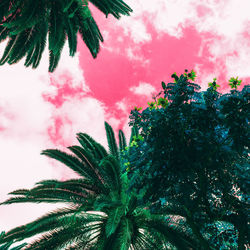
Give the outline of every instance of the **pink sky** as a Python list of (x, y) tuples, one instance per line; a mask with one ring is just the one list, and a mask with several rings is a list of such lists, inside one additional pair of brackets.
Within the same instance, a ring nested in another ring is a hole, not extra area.
[[(78, 38), (78, 53), (74, 58), (70, 57), (67, 46), (65, 46), (57, 70), (53, 73), (48, 73), (48, 50), (44, 53), (40, 66), (35, 70), (23, 66), (24, 60), (15, 65), (8, 65), (0, 66), (0, 149), (1, 153), (0, 162), (1, 169), (0, 182), (0, 202), (8, 198), (7, 193), (19, 188), (30, 188), (38, 181), (51, 178), (64, 179), (75, 177), (73, 173), (61, 164), (40, 155), (41, 150), (49, 148), (58, 148), (62, 149), (78, 142), (75, 138), (76, 133), (81, 131), (89, 134), (107, 148), (104, 125), (104, 121), (109, 122), (116, 132), (122, 128), (128, 139), (130, 135), (130, 129), (128, 125), (130, 110), (135, 106), (147, 107), (147, 101), (151, 101), (151, 94), (161, 91), (161, 81), (169, 82), (172, 72), (183, 73), (185, 69), (193, 69), (198, 73), (197, 82), (205, 90), (208, 84), (215, 76), (221, 86), (220, 91), (229, 92), (227, 82), (229, 78), (239, 76), (243, 81), (243, 85), (248, 84), (250, 77), (250, 66), (249, 62), (250, 48), (250, 5), (249, 0), (202, 0), (198, 1), (188, 0), (157, 0), (153, 2), (148, 0), (126, 0), (134, 11), (130, 17), (122, 17), (119, 21), (112, 17), (107, 19), (92, 6), (92, 11), (105, 40), (97, 59), (93, 59), (82, 41)], [(7, 230), (32, 220), (58, 205), (48, 205), (15, 204), (0, 207), (0, 230)], [(0, 55), (6, 45), (6, 41), (0, 44)]]

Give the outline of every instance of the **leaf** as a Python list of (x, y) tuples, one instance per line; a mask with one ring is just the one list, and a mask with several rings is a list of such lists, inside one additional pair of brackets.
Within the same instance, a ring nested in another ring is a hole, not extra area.
[(119, 151), (121, 152), (123, 149), (124, 151), (127, 146), (126, 139), (124, 134), (122, 130), (119, 130)]
[(166, 88), (166, 85), (162, 80), (162, 84), (161, 82), (162, 86), (162, 87), (165, 91)]
[(105, 230), (106, 232), (106, 236), (109, 237), (114, 233), (118, 226), (121, 220), (122, 216), (124, 216), (124, 208), (122, 207), (117, 207), (119, 208), (112, 209), (108, 214), (108, 218)]
[(110, 153), (117, 159), (119, 159), (118, 147), (116, 142), (113, 130), (111, 126), (106, 122), (105, 123), (105, 127), (107, 139)]

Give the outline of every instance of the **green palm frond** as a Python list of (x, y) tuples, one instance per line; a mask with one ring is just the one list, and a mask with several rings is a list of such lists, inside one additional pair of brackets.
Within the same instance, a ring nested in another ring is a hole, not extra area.
[[(64, 181), (52, 180), (45, 180), (38, 182), (33, 189), (20, 189), (9, 193), (15, 196), (2, 203), (7, 204), (23, 202), (44, 202), (49, 203), (64, 202), (67, 207), (50, 212), (32, 222), (13, 229), (0, 236), (0, 244), (17, 243), (33, 236), (39, 236), (24, 248), (26, 249), (83, 249), (102, 250), (115, 249), (119, 250), (138, 249), (170, 249), (167, 247), (172, 245), (172, 249), (198, 249), (196, 242), (189, 231), (182, 225), (170, 223), (165, 215), (151, 214), (149, 209), (139, 204), (141, 197), (137, 194), (128, 191), (129, 183), (127, 173), (122, 173), (122, 168), (112, 127), (105, 122), (105, 126), (111, 154), (107, 154), (103, 147), (86, 134), (78, 133), (78, 139), (81, 145), (68, 147), (74, 155), (68, 154), (59, 150), (45, 149), (42, 154), (61, 162), (79, 174), (81, 178)], [(120, 132), (120, 148), (124, 147), (126, 141), (123, 132)]]
[(159, 218), (153, 218), (156, 216), (152, 216), (147, 222), (146, 227), (147, 228), (149, 227), (150, 229), (154, 231), (154, 230), (158, 233), (165, 236), (166, 240), (179, 249), (189, 249), (191, 248), (196, 249), (197, 247), (197, 241), (193, 238), (191, 232), (190, 234), (186, 231), (184, 227), (181, 228), (176, 225), (170, 225), (164, 221), (162, 215), (160, 220)]
[(112, 128), (106, 121), (105, 123), (105, 127), (106, 133), (109, 149), (110, 154), (111, 154), (117, 159), (119, 159), (119, 155), (117, 143), (116, 142), (114, 133)]
[(100, 168), (103, 174), (103, 178), (105, 178), (105, 181), (106, 185), (110, 187), (110, 189), (114, 189), (118, 192), (120, 193), (121, 189), (121, 174), (120, 163), (115, 159), (113, 155), (109, 155), (103, 159), (100, 164)]
[(71, 146), (67, 148), (78, 157), (84, 164), (85, 168), (84, 168), (85, 170), (88, 169), (92, 170), (93, 174), (94, 172), (93, 178), (100, 177), (98, 173), (98, 162), (89, 151), (88, 149), (83, 148), (79, 146)]
[[(28, 224), (18, 227), (15, 228), (5, 233), (4, 238), (5, 241), (13, 241), (11, 240), (19, 241), (37, 234), (40, 233), (44, 232), (48, 230), (52, 230), (60, 226), (58, 222), (63, 222), (63, 218), (66, 216), (74, 215), (78, 210), (77, 206), (76, 208), (65, 208), (56, 210), (45, 215)], [(1, 239), (0, 243), (2, 243)]]
[(90, 161), (92, 159), (87, 159), (86, 162), (81, 161), (81, 160), (74, 156), (61, 151), (56, 149), (48, 149), (43, 151), (42, 152), (41, 154), (57, 160), (61, 162), (70, 168), (75, 172), (81, 176), (90, 180), (93, 179), (95, 179), (97, 176), (94, 170), (93, 171), (95, 163)]
[(120, 154), (123, 149), (124, 151), (127, 146), (126, 139), (124, 134), (122, 130), (119, 130), (119, 146)]
[(1, 245), (0, 243), (0, 249), (3, 250), (20, 250), (27, 245), (27, 243), (23, 243), (17, 246), (13, 247), (11, 247), (14, 242), (12, 241), (9, 242)]
[(106, 217), (102, 215), (93, 214), (82, 211), (78, 206), (74, 208), (66, 209), (59, 209), (55, 211), (49, 213), (31, 223), (25, 225), (14, 229), (10, 231), (5, 234), (5, 240), (11, 240), (20, 241), (26, 238), (37, 235), (37, 234), (44, 233), (43, 235), (28, 245), (25, 249), (52, 249), (50, 248), (56, 249), (67, 245), (78, 238), (86, 237), (91, 233), (100, 227), (100, 223), (101, 225), (106, 218)]
[[(84, 191), (92, 193), (92, 192), (97, 193), (101, 193), (101, 190), (91, 181), (86, 180), (88, 179), (71, 179), (66, 181), (50, 180), (41, 181), (35, 184), (39, 185), (43, 185), (45, 187), (50, 188), (54, 188), (69, 189), (77, 192), (81, 192)], [(13, 191), (12, 194), (14, 194)]]
[(96, 158), (94, 159), (100, 160), (107, 156), (108, 154), (104, 147), (100, 144), (95, 141), (92, 137), (84, 133), (78, 133), (77, 135), (77, 139), (83, 148), (87, 148), (90, 153)]
[[(98, 232), (106, 218), (101, 215), (83, 213), (78, 216), (67, 218), (63, 218), (62, 222), (59, 221), (59, 226), (61, 223), (61, 226), (44, 234), (39, 238), (30, 244), (28, 246), (26, 249), (61, 249), (73, 243), (78, 241), (80, 239), (85, 238), (90, 239), (90, 236)], [(94, 244), (94, 242), (91, 243)]]
[(125, 15), (129, 15), (132, 10), (129, 6), (122, 1), (120, 0), (108, 0), (102, 1), (94, 0), (90, 0), (91, 4), (92, 3), (107, 16), (109, 15), (107, 14), (111, 14), (115, 17), (119, 19), (122, 16), (119, 14)]
[[(35, 68), (38, 66), (45, 47), (47, 34), (48, 36), (50, 54), (49, 63), (49, 71), (53, 72), (57, 66), (59, 61), (62, 49), (67, 38), (68, 42), (70, 56), (74, 56), (77, 46), (77, 33), (79, 32), (83, 40), (94, 58), (96, 57), (100, 49), (100, 42), (103, 42), (103, 38), (88, 6), (88, 0), (59, 0), (55, 1), (43, 0), (37, 1), (29, 0), (21, 1), (3, 0), (0, 4), (0, 42), (9, 37), (9, 42), (6, 47), (2, 57), (0, 65), (7, 63), (12, 64), (17, 62), (26, 56), (25, 66), (31, 66)], [(116, 18), (120, 18), (121, 15), (128, 15), (133, 10), (121, 0), (93, 0), (92, 3), (101, 11), (106, 15), (111, 14)]]
[(11, 248), (11, 249), (8, 250), (22, 250), (27, 244), (28, 243), (23, 243), (21, 244), (16, 246)]

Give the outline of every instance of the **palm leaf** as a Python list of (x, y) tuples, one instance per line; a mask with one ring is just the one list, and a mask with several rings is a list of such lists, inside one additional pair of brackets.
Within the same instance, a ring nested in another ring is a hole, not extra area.
[(108, 154), (104, 147), (100, 144), (95, 141), (92, 137), (84, 133), (78, 133), (77, 135), (77, 139), (82, 146), (83, 148), (87, 148), (96, 159), (100, 160), (107, 156)]
[(89, 192), (92, 192), (97, 194), (101, 193), (101, 191), (97, 186), (93, 184), (94, 183), (85, 179), (72, 179), (65, 181), (51, 180), (47, 180), (41, 181), (35, 184), (42, 185), (48, 187), (55, 188), (60, 187), (58, 188), (63, 188), (75, 190), (80, 192), (81, 191), (85, 190)]
[(125, 150), (125, 147), (127, 147), (126, 139), (124, 134), (122, 130), (119, 130), (119, 151), (122, 152), (120, 151)]
[[(28, 0), (23, 1), (19, 0), (2, 0), (0, 3), (0, 42), (9, 37), (10, 41), (6, 47), (1, 62), (2, 64), (7, 62), (12, 64), (17, 62), (26, 56), (25, 66), (37, 67), (40, 61), (43, 51), (43, 45), (26, 43), (25, 49), (16, 45), (13, 47), (15, 37), (21, 33), (28, 34), (30, 30), (34, 30), (36, 37), (41, 36), (40, 32), (43, 28), (44, 22), (48, 28), (45, 36), (49, 33), (48, 37), (50, 54), (49, 67), (49, 71), (53, 72), (57, 66), (60, 59), (61, 50), (62, 50), (67, 35), (68, 41), (70, 56), (74, 56), (77, 46), (77, 36), (78, 30), (89, 50), (95, 59), (100, 49), (100, 42), (103, 42), (103, 38), (97, 25), (93, 18), (88, 6), (88, 0), (62, 0), (54, 1), (42, 0), (38, 1)], [(118, 19), (122, 15), (128, 15), (132, 11), (122, 0), (107, 0), (103, 1), (97, 0), (92, 0), (93, 4), (97, 6), (105, 15), (111, 14)], [(16, 51), (11, 52), (11, 58), (8, 53), (13, 49)], [(36, 25), (39, 29), (33, 29)], [(17, 52), (19, 47), (20, 53)]]
[(106, 15), (107, 18), (108, 14), (112, 14), (115, 18), (120, 18), (120, 14), (125, 15), (129, 15), (130, 12), (132, 12), (132, 9), (126, 4), (122, 1), (120, 0), (105, 0), (101, 1), (95, 0), (90, 0), (96, 7)]
[(65, 29), (67, 34), (68, 40), (68, 44), (70, 52), (70, 56), (74, 56), (75, 53), (77, 48), (77, 34), (79, 27), (74, 21), (74, 19), (70, 21), (68, 18), (65, 18)]
[(93, 179), (96, 177), (95, 173), (88, 171), (88, 168), (84, 169), (85, 164), (77, 158), (72, 155), (66, 153), (56, 149), (49, 149), (42, 151), (42, 153), (41, 154), (57, 160), (61, 162), (72, 169), (73, 171), (77, 173), (81, 176), (88, 179)]
[(15, 44), (16, 40), (18, 39), (19, 35), (13, 35), (15, 36), (11, 36), (8, 42), (3, 55), (1, 59), (0, 60), (0, 65), (2, 65), (6, 62), (7, 62), (9, 54), (10, 54), (11, 50)]
[(119, 156), (118, 149), (114, 134), (112, 127), (106, 122), (105, 123), (105, 127), (107, 139), (109, 148), (109, 152), (117, 159), (119, 159)]
[(96, 58), (100, 48), (99, 41), (103, 41), (103, 38), (96, 23), (92, 17), (82, 20), (78, 14), (79, 22), (79, 32), (83, 40), (90, 51), (94, 59), (95, 58)]
[(0, 42), (1, 42), (6, 39), (9, 33), (9, 30), (6, 28), (2, 26), (0, 26)]
[[(61, 249), (71, 244), (80, 239), (85, 238), (94, 233), (99, 230), (100, 226), (106, 218), (99, 215), (99, 216), (92, 214), (86, 214), (83, 216), (75, 217), (74, 221), (70, 220), (70, 221), (65, 220), (63, 223), (64, 226), (60, 229), (56, 229), (44, 234), (38, 239), (30, 244), (26, 249), (50, 249), (53, 245), (53, 249)], [(93, 222), (95, 224), (89, 224)]]
[(105, 184), (110, 187), (111, 191), (113, 189), (117, 191), (119, 194), (121, 191), (121, 172), (119, 162), (111, 155), (109, 155), (102, 160), (100, 164), (100, 169), (103, 174), (102, 175), (105, 181)]
[[(78, 134), (78, 139), (82, 147), (76, 146), (69, 147), (74, 156), (58, 150), (46, 149), (41, 153), (61, 162), (84, 178), (64, 181), (52, 180), (46, 180), (38, 182), (35, 187), (29, 190), (21, 189), (14, 191), (10, 194), (17, 196), (2, 203), (7, 204), (23, 202), (32, 202), (36, 203), (43, 202), (49, 203), (64, 202), (72, 207), (57, 210), (49, 213), (28, 224), (13, 229), (6, 233), (0, 235), (0, 244), (22, 241), (27, 238), (41, 234), (43, 234), (24, 248), (27, 249), (78, 249), (101, 250), (117, 249), (121, 250), (134, 249), (167, 249), (171, 248), (186, 249), (198, 249), (199, 245), (193, 237), (192, 231), (185, 224), (171, 223), (167, 222), (167, 216), (151, 214), (149, 210), (139, 205), (139, 195), (128, 191), (128, 180), (127, 173), (121, 174), (121, 164), (113, 130), (105, 121), (105, 125), (110, 151), (108, 155), (104, 148), (90, 137), (84, 134)], [(124, 147), (126, 141), (124, 135), (120, 132), (120, 148)]]
[(124, 215), (124, 209), (126, 209), (122, 206), (118, 206), (118, 207), (111, 209), (110, 210), (108, 214), (109, 215), (107, 221), (106, 228), (105, 226), (106, 236), (108, 237), (113, 234), (116, 230), (121, 221), (121, 219)]

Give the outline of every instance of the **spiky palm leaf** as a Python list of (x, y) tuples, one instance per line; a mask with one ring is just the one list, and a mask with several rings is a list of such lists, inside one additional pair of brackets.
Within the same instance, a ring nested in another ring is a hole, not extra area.
[[(58, 150), (44, 150), (43, 154), (60, 161), (80, 175), (80, 179), (72, 179), (67, 181), (49, 180), (38, 182), (34, 188), (16, 190), (10, 194), (16, 195), (1, 204), (8, 204), (22, 202), (43, 202), (50, 203), (63, 202), (69, 205), (65, 208), (56, 210), (45, 215), (30, 223), (13, 229), (5, 233), (0, 239), (0, 244), (16, 243), (30, 237), (43, 234), (25, 247), (25, 249), (83, 249), (102, 250), (115, 249), (119, 250), (138, 249), (167, 249), (167, 244), (180, 249), (196, 248), (196, 242), (188, 231), (183, 230), (184, 228), (177, 225), (173, 227), (166, 219), (164, 215), (151, 214), (148, 209), (139, 205), (136, 194), (128, 192), (128, 180), (127, 173), (122, 173), (115, 140), (111, 126), (107, 123), (105, 123), (107, 137), (110, 150), (109, 155), (104, 148), (91, 137), (83, 133), (79, 133), (77, 138), (81, 146), (68, 147), (75, 155), (67, 154)], [(124, 137), (120, 136), (121, 140), (119, 145), (125, 145), (126, 141)]]
[[(31, 66), (35, 69), (39, 64), (41, 57), (46, 45), (46, 38), (48, 33), (49, 48), (50, 52), (49, 63), (49, 71), (53, 72), (57, 66), (60, 58), (61, 52), (67, 37), (70, 52), (70, 56), (74, 56), (77, 46), (77, 33), (79, 32), (83, 40), (95, 59), (100, 49), (99, 43), (103, 38), (88, 6), (88, 0), (38, 0), (40, 1), (26, 0), (22, 1), (16, 0), (2, 0), (0, 3), (0, 42), (9, 37), (9, 40), (2, 57), (0, 61), (0, 65), (7, 63), (12, 64), (17, 62), (26, 56), (25, 66)], [(116, 18), (120, 18), (121, 15), (128, 15), (133, 10), (121, 0), (90, 0), (90, 2), (106, 15), (111, 14)]]
[[(8, 241), (7, 243), (1, 244), (0, 245), (0, 249), (3, 250), (21, 250), (25, 245), (26, 247), (27, 243), (23, 243), (14, 247), (11, 247), (13, 243), (13, 241)], [(0, 240), (5, 236), (5, 232), (1, 232), (0, 235)]]

